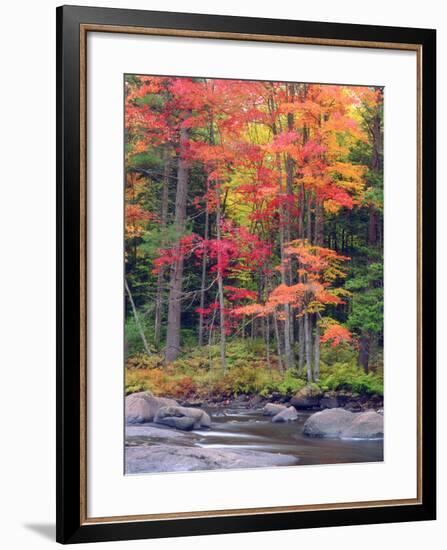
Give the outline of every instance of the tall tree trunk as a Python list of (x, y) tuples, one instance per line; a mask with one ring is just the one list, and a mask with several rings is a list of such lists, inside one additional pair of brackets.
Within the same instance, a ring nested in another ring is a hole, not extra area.
[[(279, 211), (279, 227), (281, 270), (281, 282), (283, 285), (287, 285), (287, 273), (284, 248), (285, 244), (285, 211), (283, 206), (280, 206)], [(287, 369), (292, 366), (292, 351), (290, 339), (290, 308), (289, 304), (284, 304), (284, 356)], [(282, 178), (282, 171), (281, 158), (279, 153), (276, 153), (275, 157), (278, 176), (278, 182), (279, 192), (282, 196), (284, 192)], [(269, 102), (270, 112), (273, 118), (275, 107), (275, 100), (273, 92)], [(272, 120), (271, 129), (274, 136), (278, 136), (278, 129), (276, 125), (276, 121)], [(275, 317), (275, 323), (277, 323), (277, 317)], [(277, 333), (279, 337), (279, 329)]]
[[(159, 269), (157, 279), (157, 285), (155, 309), (155, 321), (154, 338), (156, 347), (159, 348), (160, 344), (161, 330), (161, 326), (163, 315), (163, 289), (165, 281), (165, 266), (161, 265)], [(171, 154), (170, 149), (166, 146), (164, 156), (164, 169), (162, 193), (161, 204), (161, 218), (160, 223), (162, 232), (166, 232), (169, 198), (169, 184), (171, 164)], [(164, 238), (162, 242), (164, 243)]]
[(319, 315), (317, 312), (315, 320), (315, 328), (314, 351), (314, 366), (313, 377), (316, 382), (319, 379), (320, 375), (320, 330), (319, 321), (318, 317)]
[(174, 226), (176, 233), (177, 243), (175, 256), (176, 258), (172, 266), (170, 275), (169, 292), (168, 319), (165, 358), (167, 362), (174, 361), (178, 356), (180, 349), (181, 307), (183, 276), (184, 257), (180, 249), (180, 239), (185, 231), (186, 219), (186, 211), (188, 187), (188, 167), (184, 154), (188, 137), (188, 129), (182, 126), (180, 130), (180, 137), (177, 176), (177, 186), (176, 193)]
[(270, 328), (269, 315), (265, 315), (267, 316), (263, 318), (264, 322), (265, 335), (266, 357), (267, 366), (270, 372), (271, 369), (270, 352)]
[(299, 348), (298, 369), (300, 374), (302, 374), (304, 369), (305, 351), (305, 345), (304, 322), (304, 317), (301, 315), (299, 318), (299, 332), (298, 330), (299, 338)]
[[(288, 245), (292, 239), (292, 227), (290, 211), (290, 206), (293, 202), (294, 189), (295, 161), (289, 154), (286, 154), (285, 159), (286, 183), (286, 194), (287, 198), (285, 210), (285, 239)], [(289, 314), (289, 338), (290, 356), (288, 362), (288, 367), (290, 367), (294, 361), (293, 352), (293, 345), (295, 340), (294, 325), (294, 311), (292, 306), (289, 306), (288, 316)], [(295, 262), (292, 257), (287, 263), (286, 279), (288, 285), (294, 284), (294, 271), (293, 266)], [(290, 83), (286, 86), (288, 98), (287, 99), (289, 103), (293, 103), (295, 99), (295, 84)], [(294, 113), (287, 113), (287, 128), (289, 132), (293, 132), (295, 127)]]
[(217, 273), (219, 302), (220, 318), (220, 347), (221, 365), (223, 370), (226, 370), (226, 346), (225, 323), (224, 298), (223, 289), (223, 276), (221, 262), (221, 249), (220, 245), (221, 237), (221, 215), (220, 192), (218, 192), (216, 211), (216, 234), (218, 243), (217, 250), (217, 259), (218, 269)]
[(308, 383), (313, 382), (312, 371), (312, 338), (310, 322), (309, 318), (309, 314), (306, 312), (304, 315), (304, 325), (305, 341), (306, 361), (306, 365), (307, 379)]
[[(292, 352), (290, 334), (290, 304), (286, 303), (284, 306), (284, 351), (286, 366), (289, 369), (292, 365)], [(285, 264), (284, 241), (284, 236), (283, 229), (280, 229), (280, 240), (281, 266), (281, 282), (283, 285), (287, 285), (287, 278)]]
[(278, 323), (276, 311), (274, 311), (273, 314), (274, 326), (275, 336), (277, 344), (277, 351), (279, 367), (282, 372), (284, 368), (284, 367), (282, 359), (281, 340), (280, 336)]
[[(314, 244), (317, 246), (322, 246), (324, 238), (323, 223), (323, 205), (321, 200), (317, 197), (315, 199), (315, 225)], [(320, 337), (319, 314), (315, 313), (315, 328), (314, 351), (314, 356), (313, 377), (315, 381), (319, 379), (320, 373)]]
[(314, 240), (314, 244), (318, 246), (322, 246), (324, 240), (323, 217), (323, 205), (321, 199), (315, 198), (315, 227)]
[(145, 351), (147, 355), (151, 355), (151, 353), (145, 336), (143, 327), (140, 320), (133, 298), (129, 287), (126, 278), (124, 278), (125, 289), (128, 295), (132, 310), (135, 322), (141, 338), (143, 345)]
[(370, 344), (370, 340), (369, 335), (366, 331), (361, 334), (359, 342), (359, 361), (365, 373), (368, 374), (369, 370), (369, 362)]
[(306, 201), (307, 211), (305, 229), (305, 236), (309, 244), (312, 244), (312, 195), (310, 190), (309, 189), (306, 193)]
[(205, 304), (205, 290), (207, 267), (207, 249), (206, 242), (209, 237), (209, 213), (208, 208), (206, 205), (205, 219), (205, 223), (204, 236), (205, 242), (202, 260), (201, 286), (200, 295), (200, 303), (199, 326), (199, 335), (198, 342), (199, 346), (204, 346), (204, 316), (203, 311)]

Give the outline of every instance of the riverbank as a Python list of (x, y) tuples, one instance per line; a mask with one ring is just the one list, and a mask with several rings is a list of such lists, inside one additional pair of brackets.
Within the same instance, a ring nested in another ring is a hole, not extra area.
[[(367, 374), (357, 365), (355, 357), (349, 350), (333, 351), (325, 351), (321, 360), (320, 374), (318, 380), (308, 382), (305, 373), (294, 367), (284, 369), (271, 357), (270, 365), (267, 365), (261, 354), (254, 351), (247, 351), (236, 343), (228, 344), (228, 367), (223, 371), (219, 366), (217, 358), (207, 356), (202, 349), (185, 351), (181, 358), (171, 363), (165, 364), (163, 356), (154, 354), (150, 356), (139, 354), (128, 359), (126, 363), (125, 376), (126, 395), (147, 390), (158, 396), (171, 397), (180, 402), (195, 404), (199, 403), (211, 406), (226, 406), (239, 399), (254, 407), (260, 403), (275, 402), (285, 403), (289, 402), (297, 408), (312, 409), (343, 407), (355, 412), (370, 409), (379, 409), (383, 407), (383, 370), (381, 365), (376, 365)], [(293, 401), (300, 392), (309, 392), (307, 396), (299, 402)]]

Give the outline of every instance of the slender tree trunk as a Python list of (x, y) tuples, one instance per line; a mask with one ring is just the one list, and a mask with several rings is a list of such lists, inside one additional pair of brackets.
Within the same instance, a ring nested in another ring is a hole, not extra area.
[(323, 223), (323, 205), (321, 199), (316, 198), (315, 203), (315, 227), (314, 240), (314, 244), (318, 246), (322, 246), (324, 238)]
[(284, 370), (284, 367), (282, 359), (281, 340), (279, 332), (279, 328), (278, 323), (276, 311), (275, 310), (273, 314), (274, 326), (275, 336), (277, 344), (277, 349), (278, 361), (281, 372), (282, 371)]
[[(287, 285), (287, 270), (285, 260), (285, 254), (284, 250), (285, 242), (285, 211), (283, 205), (279, 209), (279, 225), (281, 272), (281, 282), (283, 285)], [(292, 366), (292, 352), (290, 338), (290, 308), (289, 304), (284, 304), (284, 356), (287, 369)], [(275, 156), (278, 175), (278, 181), (279, 193), (282, 195), (284, 191), (282, 179), (282, 173), (281, 158), (278, 152)], [(273, 115), (275, 104), (273, 93), (269, 103), (271, 116)], [(272, 121), (271, 127), (274, 137), (279, 133), (275, 121)], [(277, 319), (275, 315), (275, 322), (277, 325)], [(277, 332), (279, 338), (279, 329)]]
[(309, 318), (309, 314), (306, 312), (304, 315), (304, 325), (305, 339), (306, 361), (306, 365), (307, 379), (308, 383), (313, 382), (312, 371), (312, 338), (310, 322)]
[[(324, 238), (323, 223), (323, 205), (321, 200), (317, 197), (315, 199), (315, 233), (314, 237), (316, 246), (322, 246)], [(320, 337), (319, 314), (315, 313), (315, 327), (314, 350), (314, 367), (313, 377), (315, 381), (319, 379), (320, 373)]]
[[(290, 304), (284, 304), (284, 351), (286, 366), (289, 369), (292, 365), (292, 352), (290, 334)], [(283, 230), (280, 230), (281, 234), (280, 239), (281, 257), (282, 261), (281, 274), (281, 282), (283, 285), (287, 285), (287, 281), (285, 265), (284, 243)]]
[(306, 203), (307, 209), (306, 224), (306, 228), (305, 235), (306, 233), (306, 238), (309, 244), (312, 244), (312, 197), (311, 192), (309, 189), (306, 194)]
[(200, 292), (200, 303), (199, 326), (199, 346), (203, 346), (204, 342), (204, 316), (203, 311), (205, 304), (205, 289), (207, 269), (207, 249), (206, 242), (209, 237), (209, 213), (208, 208), (206, 205), (205, 220), (205, 224), (204, 237), (205, 241), (203, 254), (202, 259), (201, 289)]
[(303, 240), (304, 236), (304, 221), (305, 199), (305, 193), (303, 184), (300, 184), (299, 191), (299, 198), (298, 200), (299, 204), (298, 227), (298, 238)]
[(267, 315), (264, 318), (265, 339), (266, 353), (266, 360), (269, 371), (271, 370), (270, 351), (270, 328), (269, 315)]
[(360, 337), (359, 344), (360, 349), (359, 352), (359, 360), (360, 364), (364, 370), (367, 375), (369, 371), (369, 362), (370, 344), (370, 340), (369, 336), (367, 332), (363, 332)]
[[(159, 269), (157, 279), (157, 287), (155, 309), (155, 330), (154, 338), (156, 347), (159, 348), (160, 344), (161, 330), (161, 326), (163, 315), (163, 289), (165, 281), (165, 267), (161, 266)], [(164, 172), (161, 205), (161, 228), (163, 232), (166, 231), (169, 199), (169, 183), (171, 164), (171, 154), (169, 148), (166, 146), (164, 158)]]
[(298, 330), (299, 338), (299, 352), (298, 365), (299, 373), (302, 374), (304, 369), (305, 353), (305, 345), (304, 322), (304, 317), (301, 315), (299, 318), (299, 332)]
[(320, 328), (319, 324), (318, 313), (317, 312), (315, 322), (315, 328), (314, 351), (314, 371), (313, 376), (315, 381), (319, 380), (320, 374)]
[[(287, 198), (285, 210), (285, 239), (288, 245), (292, 239), (292, 227), (290, 211), (290, 206), (293, 202), (294, 190), (295, 160), (287, 153), (285, 160), (286, 182), (286, 194)], [(295, 340), (294, 327), (294, 311), (292, 306), (289, 306), (288, 316), (289, 314), (289, 345), (290, 349), (288, 359), (288, 367), (292, 366), (294, 360), (293, 353), (293, 345)], [(294, 262), (293, 258), (289, 258), (286, 268), (286, 278), (288, 286), (294, 284), (293, 267)], [(288, 102), (293, 103), (295, 99), (295, 84), (290, 83), (285, 87), (287, 88)], [(287, 113), (287, 128), (289, 132), (293, 132), (295, 127), (294, 117), (293, 113)]]
[(174, 227), (175, 227), (177, 241), (176, 252), (176, 258), (171, 269), (169, 290), (168, 320), (165, 359), (168, 362), (174, 361), (178, 356), (180, 350), (181, 304), (184, 258), (180, 248), (180, 239), (185, 231), (188, 184), (188, 167), (184, 154), (188, 137), (188, 128), (182, 127), (180, 131), (180, 149), (178, 161)]
[(141, 338), (143, 345), (146, 354), (150, 356), (151, 354), (144, 332), (144, 330), (139, 317), (132, 295), (126, 279), (124, 278), (125, 289), (128, 295), (132, 310), (135, 322)]
[(226, 345), (225, 322), (224, 300), (223, 287), (223, 278), (221, 262), (221, 250), (220, 246), (221, 236), (221, 216), (220, 193), (218, 193), (216, 212), (216, 233), (218, 244), (217, 251), (218, 249), (217, 256), (218, 270), (217, 274), (218, 284), (219, 306), (220, 314), (220, 347), (221, 365), (223, 370), (226, 371)]

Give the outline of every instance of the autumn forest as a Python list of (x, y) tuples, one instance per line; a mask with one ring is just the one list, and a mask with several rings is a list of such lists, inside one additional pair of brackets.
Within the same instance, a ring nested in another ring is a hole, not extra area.
[(306, 386), (322, 392), (350, 392), (354, 395), (383, 395), (383, 89), (376, 87), (156, 76), (124, 75), (125, 122), (125, 332), (126, 394), (146, 390), (158, 395), (193, 401), (232, 398), (238, 395), (292, 395)]

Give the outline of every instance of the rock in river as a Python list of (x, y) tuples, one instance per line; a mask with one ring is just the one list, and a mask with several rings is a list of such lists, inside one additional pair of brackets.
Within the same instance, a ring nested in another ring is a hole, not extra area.
[(277, 423), (293, 421), (298, 419), (298, 415), (296, 409), (292, 406), (290, 406), (281, 411), (272, 418), (272, 423)]
[(126, 473), (131, 474), (154, 472), (174, 472), (199, 470), (232, 469), (279, 466), (284, 466), (297, 464), (298, 459), (292, 456), (258, 451), (235, 449), (231, 450), (227, 449), (211, 448), (184, 447), (172, 445), (153, 445), (151, 446), (144, 446), (126, 447)]
[(127, 424), (143, 423), (152, 421), (161, 407), (170, 406), (177, 406), (178, 404), (174, 399), (159, 397), (155, 397), (150, 391), (145, 391), (132, 394), (126, 397), (125, 404), (125, 416)]
[(362, 438), (372, 438), (383, 437), (383, 417), (374, 411), (369, 411), (361, 413), (353, 413), (341, 408), (336, 408), (332, 409), (325, 409), (310, 416), (304, 425), (303, 432), (306, 435), (316, 437)]
[(383, 416), (374, 411), (366, 411), (366, 412), (354, 415), (355, 417), (353, 421), (348, 428), (343, 431), (342, 437), (349, 438), (379, 438), (383, 437)]
[(342, 433), (353, 421), (354, 414), (341, 408), (334, 408), (332, 409), (326, 409), (310, 416), (305, 423), (303, 429), (303, 433), (306, 435), (316, 437), (339, 437)]
[(204, 427), (209, 428), (211, 425), (211, 420), (208, 414), (201, 409), (188, 407), (174, 406), (168, 406), (164, 407), (160, 407), (154, 419), (155, 423), (164, 424), (182, 430), (189, 430), (202, 428)]
[(269, 403), (264, 406), (263, 411), (263, 415), (266, 416), (274, 416), (288, 408), (285, 405), (272, 403)]

